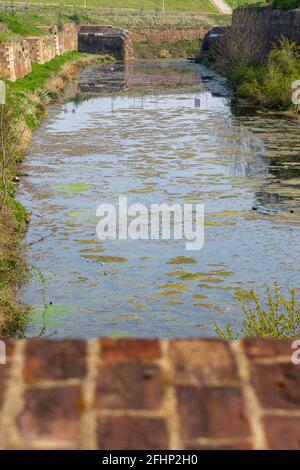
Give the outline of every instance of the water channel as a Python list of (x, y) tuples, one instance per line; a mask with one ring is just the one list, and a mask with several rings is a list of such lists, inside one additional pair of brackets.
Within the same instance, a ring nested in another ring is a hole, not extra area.
[[(22, 290), (22, 299), (33, 307), (26, 330), (26, 336), (42, 335), (59, 338), (104, 336), (175, 337), (214, 335), (214, 320), (223, 325), (229, 322), (240, 322), (241, 316), (237, 296), (252, 288), (262, 293), (277, 280), (284, 288), (299, 287), (300, 273), (299, 257), (300, 243), (300, 122), (285, 116), (259, 115), (238, 117), (233, 111), (231, 97), (222, 80), (198, 65), (184, 61), (162, 60), (92, 66), (83, 71), (78, 81), (71, 84), (63, 102), (49, 107), (48, 116), (34, 136), (30, 150), (22, 166), (22, 176), (18, 197), (31, 213), (31, 221), (26, 237), (27, 255), (33, 274), (32, 281)], [(205, 203), (205, 246), (200, 251), (185, 251), (185, 240), (98, 240), (96, 236), (96, 209), (99, 204), (111, 203), (117, 206), (119, 196), (128, 196), (128, 203), (142, 203), (149, 207), (154, 203)]]

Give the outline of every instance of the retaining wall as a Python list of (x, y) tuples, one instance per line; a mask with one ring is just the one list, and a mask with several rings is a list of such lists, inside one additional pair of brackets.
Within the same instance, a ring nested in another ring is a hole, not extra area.
[(81, 25), (78, 35), (78, 50), (81, 52), (85, 52), (99, 54), (106, 54), (114, 56), (117, 60), (127, 60), (133, 57), (133, 51), (131, 38), (129, 33), (127, 30), (105, 25)]
[(205, 35), (208, 32), (209, 28), (190, 28), (180, 29), (168, 28), (163, 30), (156, 28), (138, 28), (130, 31), (131, 40), (136, 41), (151, 40), (158, 43), (162, 41), (170, 41), (174, 42), (179, 40), (190, 39), (202, 39)]
[(259, 55), (260, 59), (265, 59), (272, 46), (277, 44), (282, 35), (300, 46), (300, 9), (286, 11), (282, 10), (275, 10), (271, 7), (266, 7), (256, 11), (245, 8), (238, 8), (234, 10), (232, 20), (232, 28), (233, 32), (236, 30), (239, 37), (241, 37), (241, 25), (244, 25), (244, 43), (245, 47), (250, 46), (254, 50), (253, 55)]
[(56, 56), (69, 51), (73, 51), (78, 49), (78, 27), (73, 23), (65, 24), (60, 27), (54, 26), (41, 26), (40, 28), (44, 30), (46, 34), (41, 36), (27, 37), (21, 42), (5, 43), (0, 44), (0, 76), (4, 79), (14, 81), (31, 72), (32, 67), (31, 64), (33, 62), (41, 64), (47, 62)]
[(50, 341), (43, 339), (7, 341), (7, 365), (0, 365), (0, 448), (5, 449), (126, 449), (300, 449), (300, 366), (291, 363), (292, 343), (268, 340), (247, 340), (229, 343), (214, 339), (206, 340), (162, 340), (115, 339)]

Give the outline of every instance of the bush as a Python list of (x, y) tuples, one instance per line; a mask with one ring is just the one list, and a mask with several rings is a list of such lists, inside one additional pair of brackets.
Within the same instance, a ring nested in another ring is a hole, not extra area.
[(255, 64), (251, 64), (235, 67), (232, 71), (230, 81), (237, 93), (237, 96), (248, 99), (253, 104), (267, 108), (276, 109), (288, 109), (292, 104), (291, 98), (292, 94), (292, 83), (300, 77), (300, 65), (299, 48), (294, 44), (283, 38), (278, 45), (269, 54), (266, 65)]
[(300, 7), (300, 0), (273, 0), (273, 8), (275, 9), (290, 10), (295, 9)]
[(282, 290), (277, 283), (273, 288), (268, 288), (266, 307), (263, 306), (257, 294), (253, 290), (247, 291), (247, 295), (240, 296), (239, 299), (243, 315), (243, 321), (240, 330), (235, 331), (231, 325), (227, 325), (224, 332), (219, 325), (215, 323), (215, 330), (218, 335), (225, 339), (237, 339), (241, 337), (267, 337), (283, 339), (285, 340), (290, 339), (299, 338), (300, 332), (300, 306), (297, 301), (295, 288), (290, 290), (290, 299), (288, 299), (282, 294)]

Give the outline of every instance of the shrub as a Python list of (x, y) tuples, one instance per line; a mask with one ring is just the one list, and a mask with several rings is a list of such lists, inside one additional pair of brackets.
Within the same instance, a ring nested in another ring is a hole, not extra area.
[(285, 339), (283, 340), (299, 338), (300, 332), (300, 306), (297, 300), (295, 289), (291, 289), (289, 299), (284, 296), (279, 285), (275, 283), (275, 287), (267, 289), (267, 301), (265, 307), (261, 302), (259, 297), (254, 290), (247, 291), (247, 295), (240, 296), (239, 299), (243, 315), (243, 320), (240, 330), (235, 331), (231, 325), (227, 325), (224, 331), (216, 322), (215, 325), (215, 330), (218, 335), (225, 339), (237, 339), (241, 337), (267, 337)]
[(300, 0), (273, 0), (273, 8), (275, 9), (290, 10), (295, 9), (300, 7)]
[(280, 42), (269, 54), (266, 65), (252, 64), (234, 67), (231, 74), (230, 82), (236, 90), (238, 96), (247, 99), (256, 105), (267, 108), (288, 109), (292, 104), (291, 98), (292, 92), (292, 82), (300, 78), (300, 65), (299, 50), (296, 45), (290, 42), (283, 37)]

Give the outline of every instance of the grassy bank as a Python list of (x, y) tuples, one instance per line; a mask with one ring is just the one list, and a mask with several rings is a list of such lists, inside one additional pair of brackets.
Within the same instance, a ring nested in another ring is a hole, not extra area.
[(279, 111), (292, 111), (300, 112), (299, 105), (295, 105), (293, 101), (294, 97), (299, 98), (299, 84), (295, 83), (300, 79), (300, 47), (283, 37), (271, 50), (264, 61), (252, 58), (250, 52), (254, 50), (255, 46), (254, 44), (250, 50), (238, 37), (231, 37), (231, 32), (228, 32), (217, 46), (203, 55), (201, 60), (203, 64), (213, 69), (220, 74), (226, 77), (229, 84), (232, 88), (236, 97), (243, 101), (245, 105), (255, 109)]
[[(210, 0), (100, 0), (87, 0), (87, 7), (97, 7), (103, 9), (132, 9), (140, 11), (160, 11), (164, 10), (166, 12), (216, 12), (216, 9)], [(83, 7), (83, 0), (56, 0), (52, 3), (60, 4), (64, 6), (71, 5)], [(43, 3), (48, 4), (52, 2), (45, 0), (30, 0), (30, 3)], [(18, 3), (18, 0), (17, 0), (13, 3)]]
[(200, 43), (199, 39), (189, 39), (185, 40), (181, 40), (173, 42), (167, 41), (163, 41), (159, 43), (148, 40), (144, 41), (134, 42), (134, 52), (135, 58), (140, 59), (170, 58), (182, 58), (195, 57), (199, 51)]
[(292, 95), (293, 91), (292, 84), (300, 78), (300, 49), (284, 38), (280, 44), (272, 49), (265, 64), (256, 63), (254, 62), (235, 66), (232, 70), (230, 76), (229, 81), (232, 85), (238, 97), (243, 98), (256, 107), (260, 108), (284, 111), (296, 108), (292, 101)]
[(22, 240), (29, 218), (24, 207), (16, 200), (15, 193), (18, 180), (18, 164), (24, 156), (34, 130), (38, 127), (46, 112), (47, 104), (62, 95), (67, 82), (78, 75), (81, 68), (96, 62), (107, 60), (107, 58), (71, 52), (55, 58), (47, 64), (42, 65), (34, 64), (32, 72), (15, 83), (7, 83), (7, 90), (6, 105), (2, 106), (0, 122), (0, 155), (1, 161), (0, 204), (0, 335), (12, 335), (21, 332), (24, 325), (26, 313), (26, 307), (20, 304), (17, 299), (17, 290), (26, 280), (28, 276), (28, 267), (25, 261)]
[(221, 15), (217, 12), (208, 14), (199, 12), (192, 13), (176, 12), (167, 12), (164, 14), (144, 11), (143, 14), (139, 11), (89, 9), (79, 8), (64, 6), (53, 7), (49, 6), (41, 7), (30, 5), (29, 10), (20, 9), (13, 13), (10, 9), (0, 11), (0, 42), (5, 42), (25, 36), (31, 36), (45, 34), (42, 30), (39, 29), (39, 25), (43, 25), (62, 24), (67, 22), (84, 23), (88, 23), (111, 24), (115, 26), (132, 30), (143, 28), (155, 28), (161, 30), (172, 28), (181, 30), (187, 28), (208, 28), (216, 24), (227, 24), (231, 19), (227, 16)]

